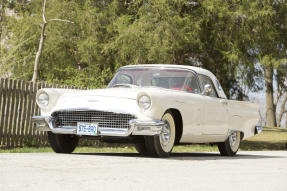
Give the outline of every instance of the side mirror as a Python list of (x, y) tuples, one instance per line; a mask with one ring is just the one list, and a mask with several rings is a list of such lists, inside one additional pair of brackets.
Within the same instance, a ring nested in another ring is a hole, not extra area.
[(212, 90), (212, 88), (210, 84), (207, 84), (204, 86), (203, 95), (205, 95), (209, 96), (211, 94)]

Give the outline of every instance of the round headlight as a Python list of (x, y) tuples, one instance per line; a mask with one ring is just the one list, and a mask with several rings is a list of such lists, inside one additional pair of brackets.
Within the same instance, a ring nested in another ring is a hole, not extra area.
[(149, 109), (151, 105), (151, 100), (149, 96), (145, 95), (142, 96), (138, 98), (138, 103), (139, 107), (145, 110)]
[(47, 93), (43, 92), (39, 94), (37, 100), (38, 103), (43, 106), (47, 106), (49, 103), (49, 97)]

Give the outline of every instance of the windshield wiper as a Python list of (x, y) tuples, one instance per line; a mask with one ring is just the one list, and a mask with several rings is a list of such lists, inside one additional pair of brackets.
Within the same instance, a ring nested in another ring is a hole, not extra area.
[(116, 85), (112, 86), (112, 88), (117, 87), (125, 87), (132, 88), (137, 87), (137, 85), (129, 84), (114, 84)]

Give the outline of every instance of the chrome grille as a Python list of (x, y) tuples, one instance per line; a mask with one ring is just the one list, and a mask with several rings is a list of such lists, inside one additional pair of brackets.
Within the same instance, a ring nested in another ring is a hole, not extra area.
[(98, 127), (109, 128), (129, 128), (129, 121), (136, 118), (133, 115), (110, 112), (99, 111), (91, 110), (74, 110), (72, 111), (58, 111), (53, 113), (52, 116), (54, 118), (56, 127), (66, 127), (77, 126), (77, 122), (79, 122), (98, 123)]

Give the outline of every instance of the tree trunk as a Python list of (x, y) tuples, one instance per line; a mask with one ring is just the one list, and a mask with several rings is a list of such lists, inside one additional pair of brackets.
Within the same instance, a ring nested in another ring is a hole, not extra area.
[(273, 100), (273, 67), (271, 66), (265, 66), (264, 69), (265, 88), (266, 98), (266, 110), (267, 122), (267, 126), (271, 127), (275, 127), (276, 126), (276, 122), (275, 107)]
[(280, 108), (280, 112), (277, 120), (277, 126), (280, 126), (283, 115), (285, 111), (285, 107), (287, 100), (287, 92), (286, 92), (281, 104)]
[(45, 36), (45, 32), (47, 23), (45, 15), (46, 5), (46, 0), (42, 0), (42, 14), (43, 22), (41, 34), (38, 50), (36, 54), (35, 60), (34, 63), (34, 68), (33, 73), (32, 82), (35, 83), (38, 77), (39, 63), (40, 58), (44, 44)]
[(39, 63), (40, 58), (42, 51), (44, 43), (45, 37), (45, 31), (47, 23), (43, 23), (42, 27), (41, 38), (40, 36), (40, 41), (37, 53), (36, 54), (34, 65), (34, 68), (32, 82), (34, 82), (35, 83), (38, 77)]

